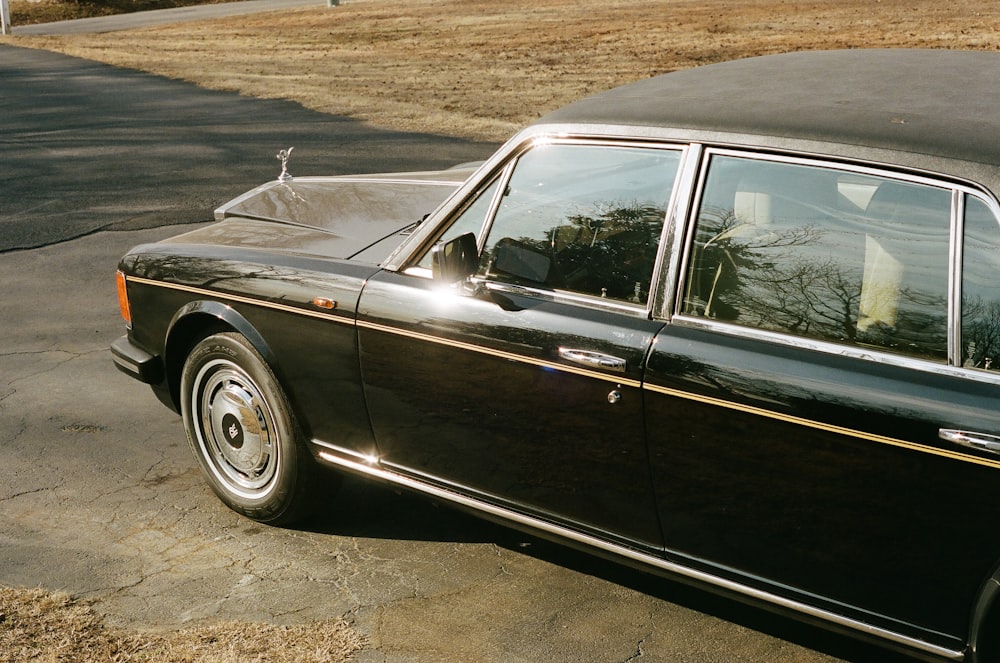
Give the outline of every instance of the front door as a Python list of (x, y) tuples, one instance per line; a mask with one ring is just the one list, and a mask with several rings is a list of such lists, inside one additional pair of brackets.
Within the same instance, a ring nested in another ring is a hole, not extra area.
[(651, 548), (660, 544), (644, 436), (641, 391), (643, 365), (651, 340), (662, 325), (647, 314), (651, 280), (680, 153), (674, 150), (607, 144), (565, 143), (534, 147), (525, 151), (465, 206), (442, 238), (470, 229), (479, 231), (482, 254), (474, 282), (452, 286), (430, 279), (424, 257), (413, 261), (410, 269), (376, 275), (364, 289), (359, 312), (361, 359), (370, 414), (383, 465), (539, 518)]

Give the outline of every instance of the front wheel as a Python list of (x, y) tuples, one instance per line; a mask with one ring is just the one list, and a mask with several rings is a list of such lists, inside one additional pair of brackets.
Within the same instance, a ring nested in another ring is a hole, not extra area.
[(190, 445), (214, 492), (234, 511), (260, 522), (276, 525), (288, 524), (311, 514), (318, 505), (315, 498), (319, 484), (318, 468), (300, 438), (287, 399), (270, 369), (257, 351), (241, 334), (219, 333), (205, 338), (192, 349), (184, 364), (181, 377), (182, 416)]

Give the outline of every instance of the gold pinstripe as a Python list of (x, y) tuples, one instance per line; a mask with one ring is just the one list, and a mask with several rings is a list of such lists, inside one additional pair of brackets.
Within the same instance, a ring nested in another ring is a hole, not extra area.
[(513, 361), (617, 384), (626, 387), (641, 388), (647, 391), (794, 424), (818, 430), (985, 466), (1000, 470), (1000, 461), (967, 455), (957, 451), (948, 450), (856, 430), (711, 397), (652, 384), (644, 384), (640, 381), (567, 365), (541, 360), (526, 356), (398, 328), (272, 302), (200, 288), (126, 275), (128, 281), (214, 297), (344, 324), (351, 324), (368, 329), (472, 352), (494, 356)]
[(723, 408), (790, 423), (814, 429), (925, 453), (941, 456), (955, 460), (969, 462), (993, 468), (1000, 468), (1000, 461), (970, 456), (957, 451), (953, 451), (874, 434), (781, 413), (774, 411), (736, 403), (724, 400), (647, 383), (643, 386), (645, 390), (691, 401), (703, 403)]
[(146, 285), (161, 287), (209, 297), (216, 299), (221, 299), (268, 308), (285, 312), (337, 322), (343, 324), (354, 324), (354, 319), (350, 317), (345, 317), (319, 311), (313, 311), (304, 308), (212, 290), (127, 275), (126, 280)]
[(625, 386), (637, 388), (641, 387), (641, 382), (636, 380), (562, 364), (547, 361), (467, 343), (442, 338), (417, 332), (413, 332), (379, 324), (359, 321), (358, 326), (381, 332), (404, 336), (415, 339), (502, 358), (518, 362), (606, 381)]
[(344, 324), (350, 324), (376, 331), (412, 338), (418, 340), (494, 356), (558, 371), (575, 374), (614, 383), (619, 385), (637, 388), (641, 386), (641, 381), (571, 366), (551, 362), (471, 344), (389, 326), (354, 319), (263, 300), (190, 286), (171, 283), (133, 276), (126, 276), (127, 280), (145, 285), (156, 286), (221, 299), (269, 308), (295, 314), (324, 319)]

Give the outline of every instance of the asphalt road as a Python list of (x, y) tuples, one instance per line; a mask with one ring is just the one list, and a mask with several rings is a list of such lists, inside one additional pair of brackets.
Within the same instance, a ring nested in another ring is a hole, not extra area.
[(126, 230), (209, 220), (215, 206), (259, 183), (275, 178), (280, 170), (277, 151), (294, 145), (291, 174), (333, 174), (443, 167), (489, 154), (493, 147), (446, 138), (376, 130), (353, 121), (309, 111), (292, 102), (259, 100), (204, 90), (182, 82), (34, 50), (4, 46), (0, 66), (0, 252), (35, 247), (104, 230)]
[(121, 332), (112, 278), (118, 257), (132, 245), (166, 237), (210, 218), (211, 210), (226, 199), (278, 174), (277, 149), (295, 145), (290, 171), (299, 175), (434, 168), (486, 156), (494, 147), (435, 136), (393, 133), (305, 110), (293, 103), (254, 100), (44, 52), (0, 46), (0, 369), (0, 583), (65, 591), (92, 600), (109, 623), (143, 628), (176, 626), (196, 620), (222, 618), (294, 623), (345, 616), (370, 639), (371, 647), (356, 658), (362, 663), (640, 661), (814, 663), (902, 660), (808, 627), (522, 535), (382, 488), (349, 480), (326, 517), (306, 529), (269, 529), (237, 516), (217, 502), (196, 470), (178, 418), (160, 405), (149, 391), (114, 370), (107, 347)]

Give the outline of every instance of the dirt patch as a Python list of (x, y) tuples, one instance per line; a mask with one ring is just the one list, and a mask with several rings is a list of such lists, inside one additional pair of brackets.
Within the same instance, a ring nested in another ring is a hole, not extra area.
[(707, 63), (796, 50), (902, 47), (1000, 50), (1000, 8), (977, 0), (847, 0), (804, 3), (787, 0), (537, 0), (407, 0), (342, 0), (339, 7), (288, 11), (118, 33), (59, 37), (11, 37), (11, 42), (143, 70), (249, 96), (295, 100), (314, 110), (362, 119), (387, 127), (497, 141), (504, 139), (523, 124), (574, 99), (649, 76)]
[(328, 663), (349, 660), (350, 656), (364, 645), (364, 640), (347, 624), (338, 620), (291, 627), (244, 622), (211, 624), (172, 632), (140, 634), (107, 628), (87, 604), (75, 601), (67, 595), (0, 587), (0, 663), (20, 663), (28, 661), (159, 661), (163, 663), (205, 661), (216, 663), (263, 661), (277, 663)]

